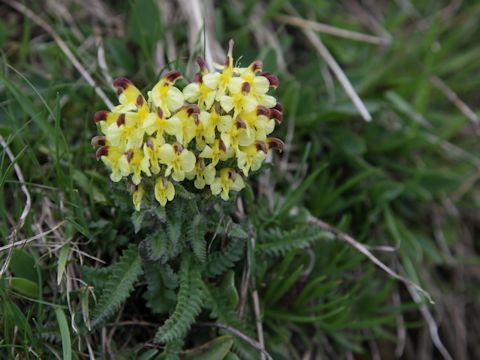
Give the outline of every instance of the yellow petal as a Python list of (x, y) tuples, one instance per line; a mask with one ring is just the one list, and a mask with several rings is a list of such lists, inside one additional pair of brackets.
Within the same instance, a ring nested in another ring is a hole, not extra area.
[(211, 89), (215, 89), (217, 88), (220, 75), (219, 73), (208, 73), (210, 74), (205, 74), (202, 78), (203, 83), (208, 87)]
[(199, 95), (199, 89), (200, 87), (198, 83), (190, 83), (183, 89), (183, 93), (186, 100), (186, 101), (193, 102), (197, 100)]
[(188, 172), (193, 170), (195, 166), (196, 162), (196, 160), (195, 156), (191, 151), (185, 150), (180, 154), (181, 167), (182, 166), (183, 171)]
[(210, 186), (212, 194), (215, 195), (219, 195), (222, 190), (220, 177), (219, 179), (217, 176)]
[(168, 91), (166, 100), (167, 106), (170, 111), (175, 111), (179, 109), (180, 107), (184, 105), (184, 96), (182, 92), (177, 88), (175, 87), (171, 87)]
[(172, 201), (175, 195), (175, 190), (174, 185), (170, 182), (169, 181), (166, 189), (166, 191), (165, 189), (167, 199), (170, 201)]
[(144, 189), (142, 185), (139, 185), (135, 191), (134, 192), (132, 197), (133, 199), (133, 203), (136, 211), (139, 211), (141, 206), (142, 199), (144, 194)]
[(166, 164), (170, 164), (175, 158), (175, 152), (173, 146), (169, 144), (163, 144), (159, 149), (159, 157), (162, 163)]
[(231, 189), (235, 191), (239, 191), (243, 189), (245, 186), (245, 184), (243, 179), (240, 175), (237, 174), (236, 178), (235, 176), (235, 180), (231, 186)]
[(256, 94), (264, 94), (268, 92), (270, 84), (268, 79), (266, 77), (262, 76), (256, 76), (253, 81), (253, 87), (254, 89)]
[(234, 103), (232, 97), (224, 95), (225, 96), (222, 96), (220, 100), (220, 104), (223, 110), (228, 113), (234, 108)]
[(212, 158), (213, 156), (213, 151), (211, 147), (207, 145), (206, 145), (202, 152), (199, 155), (199, 157), (204, 158)]

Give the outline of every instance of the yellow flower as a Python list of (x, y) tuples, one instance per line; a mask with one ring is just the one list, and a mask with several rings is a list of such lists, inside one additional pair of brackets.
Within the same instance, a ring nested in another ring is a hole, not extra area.
[(233, 42), (234, 41), (230, 40), (229, 47), (225, 64), (222, 68), (222, 72), (220, 73), (217, 72), (205, 74), (202, 78), (203, 82), (208, 88), (216, 90), (215, 100), (219, 101), (226, 93), (226, 91), (234, 75), (233, 59), (232, 55), (233, 51)]
[[(262, 71), (263, 65), (260, 61), (254, 61), (248, 68), (240, 70), (240, 77), (243, 81), (248, 83), (250, 86), (250, 94), (256, 99), (259, 104), (268, 108), (274, 107), (276, 103), (276, 99), (273, 96), (267, 95), (267, 93), (270, 87), (277, 88), (279, 83), (278, 78), (271, 74)], [(256, 75), (259, 71), (261, 75)]]
[(199, 106), (207, 110), (211, 108), (215, 100), (216, 92), (215, 87), (211, 88), (206, 85), (203, 81), (203, 76), (208, 75), (208, 70), (206, 66), (205, 62), (202, 57), (198, 57), (197, 62), (200, 67), (200, 72), (195, 75), (195, 81), (189, 84), (183, 89), (183, 93), (187, 102), (193, 103), (196, 102)]
[(157, 139), (151, 137), (144, 143), (143, 148), (145, 161), (150, 164), (150, 169), (153, 174), (158, 174), (160, 171), (160, 167), (159, 163), (160, 159), (160, 145), (164, 145), (157, 142)]
[(204, 139), (207, 144), (213, 144), (215, 140), (216, 133), (215, 131), (222, 120), (230, 118), (230, 115), (220, 115), (221, 112), (220, 105), (217, 101), (213, 108), (209, 111), (201, 111), (199, 115), (199, 119), (203, 122), (204, 128)]
[(126, 155), (129, 165), (130, 171), (133, 175), (132, 176), (132, 182), (137, 186), (141, 181), (141, 174), (142, 170), (147, 176), (152, 176), (149, 167), (149, 159), (144, 156), (144, 152), (139, 148), (135, 148), (137, 149), (132, 149), (127, 152)]
[(245, 184), (242, 177), (236, 173), (233, 169), (229, 168), (225, 168), (220, 171), (220, 177), (216, 177), (210, 186), (213, 195), (220, 195), (223, 200), (229, 200), (229, 193), (231, 190), (235, 191), (239, 191), (245, 187)]
[(275, 119), (271, 118), (272, 114), (272, 109), (269, 109), (263, 106), (257, 106), (256, 110), (249, 113), (242, 112), (239, 116), (245, 121), (247, 125), (247, 129), (254, 131), (254, 136), (255, 140), (265, 141), (266, 137), (271, 133), (272, 133), (275, 127)]
[(239, 146), (246, 146), (251, 145), (254, 141), (254, 134), (248, 127), (248, 125), (245, 121), (238, 117), (235, 120), (230, 117), (222, 120), (219, 126), (219, 129), (221, 133), (221, 138), (226, 146), (228, 148), (232, 148), (236, 153), (239, 149)]
[(108, 142), (124, 151), (139, 147), (143, 144), (144, 130), (139, 127), (137, 122), (138, 118), (135, 116), (126, 116), (133, 113), (127, 114), (121, 114), (118, 118), (116, 122), (112, 124), (106, 129), (105, 134)]
[(135, 210), (138, 211), (140, 210), (141, 206), (142, 199), (144, 195), (144, 191), (145, 192), (143, 187), (141, 184), (134, 186), (134, 192), (133, 190), (132, 198)]
[(119, 182), (123, 176), (128, 176), (130, 172), (128, 161), (126, 155), (116, 147), (107, 145), (101, 147), (97, 150), (96, 155), (97, 159), (101, 158), (107, 167), (111, 169), (111, 173), (110, 177), (113, 182)]
[(149, 100), (153, 103), (154, 107), (159, 107), (164, 111), (166, 118), (170, 117), (171, 113), (177, 110), (184, 105), (184, 95), (179, 89), (174, 86), (175, 82), (181, 77), (180, 71), (173, 71), (167, 72), (162, 78), (153, 88), (148, 94)]
[(194, 169), (190, 172), (186, 174), (187, 179), (191, 180), (195, 179), (194, 184), (195, 187), (200, 190), (204, 188), (206, 184), (209, 185), (214, 181), (216, 171), (214, 166), (210, 163), (207, 167), (205, 164), (204, 159), (199, 157), (196, 164)]
[(199, 155), (200, 159), (201, 158), (211, 159), (211, 165), (215, 167), (220, 160), (224, 161), (228, 159), (233, 156), (233, 151), (227, 148), (224, 142), (220, 139), (216, 139), (211, 148), (208, 144)]
[(94, 117), (94, 121), (100, 125), (100, 129), (103, 134), (105, 134), (107, 128), (112, 124), (116, 122), (121, 114), (119, 113), (110, 112), (106, 111), (99, 111), (95, 113)]
[(185, 177), (185, 173), (192, 171), (195, 166), (196, 160), (195, 155), (191, 151), (184, 149), (181, 144), (178, 143), (173, 145), (167, 144), (162, 145), (159, 150), (159, 154), (160, 162), (168, 167), (165, 172), (165, 176), (170, 176), (172, 173), (172, 178), (176, 181), (183, 181)]
[(254, 111), (258, 104), (258, 103), (255, 97), (251, 95), (251, 87), (249, 83), (244, 81), (240, 78), (233, 78), (229, 86), (230, 96), (224, 95), (220, 98), (220, 102), (221, 106), (226, 113), (229, 113), (233, 108), (234, 112), (234, 117), (236, 117), (241, 111), (248, 112)]
[(156, 182), (154, 189), (155, 197), (157, 201), (162, 205), (160, 206), (165, 206), (167, 202), (168, 201), (172, 201), (175, 195), (175, 189), (172, 183), (165, 178), (163, 177), (159, 177)]
[(266, 157), (267, 149), (266, 143), (258, 141), (256, 143), (246, 147), (240, 147), (240, 150), (237, 154), (237, 164), (238, 168), (242, 170), (245, 176), (248, 176), (250, 170), (254, 171), (258, 170), (261, 166)]
[(175, 135), (177, 141), (185, 147), (186, 147), (195, 136), (196, 130), (195, 125), (198, 120), (198, 115), (200, 111), (199, 107), (196, 105), (186, 105), (179, 111), (174, 115), (169, 120), (177, 122), (180, 124), (173, 135)]
[(168, 118), (170, 119), (165, 118), (162, 110), (159, 106), (155, 113), (151, 113), (145, 120), (142, 126), (148, 136), (156, 133), (157, 142), (161, 145), (165, 143), (164, 134), (173, 135), (181, 131), (181, 122), (178, 117)]
[(131, 111), (135, 110), (138, 97), (141, 96), (143, 97), (140, 91), (135, 87), (131, 81), (125, 78), (121, 77), (113, 80), (113, 85), (117, 90), (119, 94), (119, 99), (120, 105), (116, 106), (113, 110), (113, 112), (120, 113)]

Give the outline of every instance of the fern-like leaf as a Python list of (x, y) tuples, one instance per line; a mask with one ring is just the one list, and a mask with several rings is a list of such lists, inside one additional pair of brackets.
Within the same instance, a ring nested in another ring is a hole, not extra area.
[(199, 213), (193, 219), (188, 225), (187, 237), (193, 252), (197, 259), (202, 263), (206, 263), (206, 242), (205, 238), (206, 228), (206, 224), (203, 218)]
[(196, 316), (200, 313), (204, 298), (203, 284), (201, 280), (201, 274), (199, 270), (196, 266), (192, 266), (192, 257), (185, 255), (180, 266), (180, 287), (177, 299), (177, 304), (173, 313), (170, 317), (156, 333), (154, 341), (158, 343), (168, 343), (182, 339), (186, 334), (195, 320)]
[(211, 254), (208, 257), (205, 274), (209, 277), (216, 277), (234, 266), (236, 262), (240, 260), (243, 256), (245, 243), (248, 236), (239, 225), (233, 224), (228, 234), (230, 240), (226, 247), (222, 251), (218, 251)]
[(93, 317), (92, 326), (96, 326), (104, 321), (114, 313), (128, 297), (132, 291), (134, 283), (142, 273), (141, 261), (136, 246), (136, 245), (131, 244), (124, 252), (117, 263), (111, 266), (111, 274), (108, 279), (107, 283), (101, 295), (98, 303), (94, 310)]
[(261, 243), (257, 244), (256, 249), (259, 252), (277, 256), (282, 255), (293, 249), (302, 249), (308, 247), (311, 243), (320, 239), (332, 238), (331, 233), (317, 229), (319, 228), (303, 227), (298, 227), (288, 231), (283, 231), (276, 229), (264, 235)]

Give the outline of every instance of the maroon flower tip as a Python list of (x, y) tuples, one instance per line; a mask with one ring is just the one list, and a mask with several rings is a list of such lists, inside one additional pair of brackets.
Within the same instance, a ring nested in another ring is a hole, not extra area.
[(255, 144), (258, 151), (264, 151), (262, 152), (266, 153), (268, 152), (268, 148), (267, 144), (263, 141), (256, 141), (256, 143)]
[(94, 147), (101, 146), (105, 146), (106, 144), (106, 140), (105, 136), (96, 136), (91, 139), (91, 145)]
[(173, 83), (181, 77), (181, 73), (177, 70), (173, 70), (168, 72), (164, 75), (164, 80), (165, 78), (168, 82)]
[(270, 119), (274, 119), (280, 124), (282, 123), (283, 119), (283, 113), (278, 110), (274, 108), (270, 109)]
[(113, 86), (118, 89), (120, 90), (121, 89), (125, 90), (128, 86), (132, 84), (132, 83), (129, 79), (122, 77), (118, 77), (120, 78), (116, 78), (113, 82)]
[(120, 114), (116, 122), (117, 126), (119, 127), (125, 124), (125, 114)]
[(186, 109), (188, 116), (192, 116), (192, 114), (198, 114), (200, 113), (200, 109), (198, 105), (195, 104), (191, 104), (186, 106)]
[(161, 119), (163, 119), (164, 114), (162, 109), (160, 108), (162, 107), (157, 107), (157, 116)]
[(103, 156), (107, 156), (108, 154), (108, 148), (107, 146), (103, 146), (98, 149), (97, 150), (95, 155), (96, 155), (97, 160)]
[(250, 69), (254, 72), (258, 72), (263, 70), (263, 65), (262, 61), (258, 60), (256, 60), (250, 65)]
[(236, 121), (236, 125), (238, 129), (243, 128), (241, 129), (246, 129), (247, 127), (247, 126), (246, 122), (242, 119), (238, 117), (237, 117)]
[(109, 113), (108, 111), (99, 111), (95, 113), (94, 118), (94, 122), (97, 123), (101, 121), (105, 121), (106, 120)]
[(278, 88), (279, 84), (279, 81), (278, 77), (270, 73), (266, 72), (263, 72), (259, 74), (267, 78), (269, 82), (271, 87), (275, 89)]
[(226, 153), (227, 152), (227, 148), (224, 142), (222, 142), (224, 141), (220, 139), (219, 142), (219, 150), (220, 150)]
[(134, 154), (134, 153), (133, 149), (129, 149), (131, 150), (128, 150), (125, 154), (128, 162), (130, 163), (133, 158)]
[(142, 95), (138, 95), (137, 100), (136, 98), (136, 102), (137, 106), (141, 107), (143, 105), (144, 101), (144, 99)]
[(203, 82), (203, 78), (201, 73), (196, 73), (194, 76), (194, 82), (200, 84)]
[(270, 109), (267, 108), (267, 107), (260, 105), (256, 107), (258, 108), (257, 109), (256, 112), (257, 116), (265, 116), (270, 117)]
[(235, 170), (231, 169), (228, 171), (228, 175), (231, 180), (232, 181), (234, 182), (235, 181), (237, 176), (237, 172)]
[(220, 115), (221, 110), (221, 106), (219, 102), (215, 102), (214, 108), (217, 115)]
[(281, 152), (283, 151), (284, 145), (283, 141), (277, 138), (273, 138), (267, 138), (267, 144), (269, 149), (275, 149), (280, 151)]
[(249, 83), (248, 82), (244, 82), (241, 89), (242, 93), (246, 95), (250, 93), (251, 87)]
[(152, 138), (148, 138), (146, 143), (149, 148), (153, 151), (155, 147), (154, 142)]
[(198, 56), (196, 60), (196, 61), (200, 68), (201, 72), (207, 72), (208, 70), (207, 64), (202, 56)]
[(181, 154), (182, 153), (184, 148), (183, 148), (182, 144), (178, 143), (175, 143), (173, 146), (174, 150), (177, 154)]
[(280, 103), (278, 101), (274, 108), (275, 109), (281, 112), (283, 112), (283, 105)]

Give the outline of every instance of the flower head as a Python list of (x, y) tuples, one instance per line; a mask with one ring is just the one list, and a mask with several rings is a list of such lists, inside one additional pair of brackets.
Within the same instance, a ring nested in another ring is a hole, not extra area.
[(148, 93), (147, 99), (127, 78), (116, 78), (114, 84), (119, 96), (119, 104), (110, 111), (99, 111), (93, 117), (101, 134), (92, 138), (92, 146), (97, 147), (96, 156), (111, 170), (110, 179), (116, 183), (125, 178), (131, 183), (132, 200), (136, 210), (140, 210), (146, 189), (153, 188), (156, 199), (163, 207), (176, 196), (174, 182), (191, 181), (198, 192), (208, 186), (212, 194), (226, 200), (234, 192), (240, 191), (245, 185), (243, 177), (260, 168), (270, 150), (283, 148), (283, 142), (276, 138), (269, 137), (283, 117), (283, 108), (269, 92), (278, 87), (279, 81), (276, 76), (264, 71), (262, 62), (258, 60), (243, 68), (235, 65), (233, 57), (233, 41), (230, 41), (226, 61), (213, 69), (208, 69), (202, 57), (197, 58), (199, 70), (192, 81), (181, 90), (175, 85), (182, 76), (177, 70), (168, 71)]

